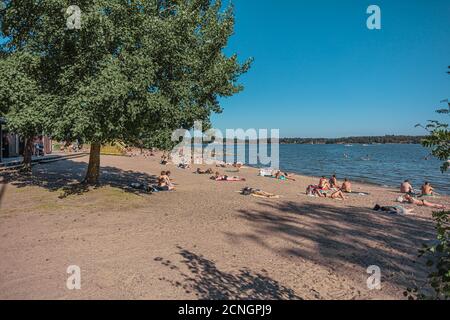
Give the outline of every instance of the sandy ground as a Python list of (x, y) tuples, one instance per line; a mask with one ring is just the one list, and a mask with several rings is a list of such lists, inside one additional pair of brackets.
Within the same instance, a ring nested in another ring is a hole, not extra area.
[[(301, 177), (295, 182), (284, 182), (257, 176), (256, 169), (244, 168), (238, 175), (247, 178), (247, 182), (231, 183), (210, 181), (208, 176), (194, 175), (191, 170), (180, 170), (171, 165), (163, 168), (155, 157), (151, 159), (102, 156), (102, 185), (94, 190), (81, 190), (71, 185), (83, 178), (87, 157), (35, 166), (32, 177), (13, 177), (6, 186), (0, 208), (0, 299), (344, 299), (403, 299), (404, 288), (414, 285), (415, 279), (420, 286), (425, 276), (424, 260), (416, 264), (417, 251), (422, 243), (433, 238), (434, 232), (430, 209), (417, 207), (415, 216), (401, 216), (370, 211), (375, 204), (392, 205), (398, 196), (395, 190), (366, 185), (355, 185), (355, 191), (369, 192), (370, 196), (352, 195), (345, 201), (307, 197), (304, 193), (307, 184), (318, 183), (316, 178)], [(130, 181), (151, 181), (162, 170), (171, 169), (178, 191), (149, 195), (126, 189)], [(268, 200), (239, 195), (237, 191), (246, 186), (258, 188), (281, 195), (280, 199)], [(368, 290), (366, 269), (372, 265), (380, 266), (382, 275), (382, 290)], [(81, 267), (81, 290), (66, 289), (67, 269), (71, 264)], [(432, 201), (449, 205), (449, 197), (442, 197)]]

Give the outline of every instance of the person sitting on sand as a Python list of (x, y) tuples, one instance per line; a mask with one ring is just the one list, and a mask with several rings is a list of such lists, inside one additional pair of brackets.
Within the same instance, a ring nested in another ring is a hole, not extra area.
[(337, 175), (334, 175), (330, 178), (329, 183), (331, 188), (339, 189), (337, 188), (339, 188), (338, 183), (336, 176)]
[(401, 185), (400, 190), (401, 193), (410, 194), (412, 195), (415, 194), (412, 185), (411, 185), (409, 180), (405, 180)]
[(432, 208), (440, 209), (444, 210), (445, 208), (445, 206), (438, 204), (432, 203), (425, 200), (418, 200), (413, 197), (410, 195), (405, 195), (404, 200), (405, 201), (412, 204), (419, 206), (422, 206)]
[(243, 163), (239, 162), (234, 162), (232, 166), (237, 169), (238, 173), (239, 172), (243, 165)]
[(242, 181), (247, 181), (245, 180), (247, 179), (234, 176), (236, 177), (230, 177), (226, 175), (220, 175), (219, 171), (218, 173), (217, 171), (214, 176), (211, 177), (212, 180), (219, 181), (237, 182)]
[[(168, 176), (166, 171), (162, 171), (161, 174), (158, 179), (158, 189), (162, 191), (171, 191), (175, 189), (175, 188), (172, 182), (171, 181), (169, 176)], [(170, 176), (170, 171), (169, 174)]]
[(165, 151), (161, 157), (161, 165), (167, 165), (168, 163), (168, 156), (167, 158), (166, 153)]
[(274, 194), (263, 191), (259, 189), (255, 189), (247, 187), (241, 190), (241, 192), (242, 195), (251, 195), (255, 197), (264, 198), (274, 199), (279, 198), (279, 196)]
[(422, 196), (434, 196), (434, 189), (429, 182), (425, 182), (421, 189), (422, 193)]
[(319, 182), (319, 188), (323, 190), (330, 190), (330, 185), (326, 177), (324, 176), (323, 175)]
[(344, 182), (341, 188), (341, 191), (345, 193), (352, 193), (352, 185), (350, 181), (346, 178), (345, 177)]

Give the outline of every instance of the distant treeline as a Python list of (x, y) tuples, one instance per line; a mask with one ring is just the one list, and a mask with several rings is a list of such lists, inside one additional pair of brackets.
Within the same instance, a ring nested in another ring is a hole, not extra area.
[(281, 144), (420, 144), (422, 140), (426, 136), (403, 136), (387, 135), (385, 136), (375, 136), (357, 137), (335, 138), (281, 138), (280, 141)]

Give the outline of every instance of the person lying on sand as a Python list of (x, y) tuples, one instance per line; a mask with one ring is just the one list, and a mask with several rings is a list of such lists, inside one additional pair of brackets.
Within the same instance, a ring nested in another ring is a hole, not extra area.
[(320, 188), (316, 185), (309, 185), (306, 190), (306, 194), (309, 196), (326, 197), (326, 192)]
[(222, 181), (235, 182), (246, 181), (246, 179), (245, 178), (241, 178), (236, 176), (234, 177), (230, 177), (226, 175), (220, 175), (220, 173), (218, 172), (216, 172), (215, 175), (210, 178), (211, 179), (217, 181)]
[[(330, 195), (331, 200), (332, 199), (340, 199), (344, 200), (348, 199), (344, 196), (344, 193), (340, 190), (338, 190), (334, 192)], [(327, 196), (326, 193), (325, 196)]]
[(259, 189), (255, 189), (247, 187), (241, 190), (241, 192), (242, 195), (251, 195), (255, 197), (264, 198), (275, 199), (279, 198), (279, 196), (274, 194), (263, 191)]
[(203, 175), (208, 174), (212, 174), (214, 173), (212, 169), (210, 168), (206, 170), (203, 170), (199, 168), (193, 173)]
[(415, 209), (406, 208), (401, 206), (381, 206), (377, 204), (373, 209), (375, 211), (379, 211), (391, 213), (402, 214), (413, 214), (413, 210)]
[(434, 189), (429, 182), (425, 182), (421, 189), (422, 195), (423, 196), (434, 196)]
[(401, 185), (400, 190), (401, 193), (410, 194), (412, 195), (415, 194), (414, 190), (409, 180), (405, 180)]
[(352, 185), (350, 181), (346, 178), (345, 177), (344, 182), (341, 188), (341, 191), (347, 193), (352, 193)]
[(216, 165), (217, 168), (227, 168), (227, 167), (226, 163), (222, 161), (218, 161)]
[(280, 180), (287, 180), (296, 181), (292, 174), (289, 174), (285, 172), (281, 172), (280, 170), (277, 170), (273, 173), (272, 177), (277, 179)]
[(418, 206), (422, 206), (432, 208), (440, 209), (444, 210), (445, 208), (445, 206), (443, 205), (432, 203), (425, 200), (420, 200), (416, 199), (410, 195), (405, 195), (405, 196), (401, 202), (407, 202)]

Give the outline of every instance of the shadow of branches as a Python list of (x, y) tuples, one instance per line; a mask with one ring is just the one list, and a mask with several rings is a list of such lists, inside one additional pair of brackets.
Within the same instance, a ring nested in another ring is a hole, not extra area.
[[(19, 188), (30, 186), (37, 186), (52, 191), (62, 191), (60, 198), (67, 197), (73, 195), (80, 195), (91, 190), (87, 185), (82, 184), (87, 167), (86, 163), (69, 160), (63, 160), (61, 161), (33, 166), (32, 173), (12, 172), (5, 173), (3, 178), (5, 183), (9, 183)], [(119, 188), (128, 192), (137, 194), (144, 193), (146, 191), (134, 189), (130, 187), (130, 183), (138, 183), (142, 185), (154, 184), (157, 180), (156, 176), (140, 172), (126, 171), (113, 167), (101, 167), (100, 183), (93, 188), (101, 188), (107, 186)]]
[(173, 270), (178, 271), (183, 278), (182, 282), (164, 278), (159, 279), (169, 282), (176, 287), (183, 288), (186, 293), (194, 293), (199, 299), (206, 300), (235, 300), (239, 299), (250, 300), (285, 300), (302, 299), (291, 290), (268, 276), (266, 271), (262, 270), (259, 274), (244, 268), (235, 273), (227, 273), (219, 270), (213, 261), (209, 260), (202, 256), (179, 247), (179, 254), (183, 259), (180, 263), (189, 269), (190, 275), (185, 274), (179, 267), (170, 261), (162, 258), (155, 258), (154, 260)]
[(262, 202), (258, 204), (259, 208), (252, 210), (239, 210), (240, 218), (246, 221), (251, 227), (252, 231), (243, 234), (227, 233), (234, 243), (239, 244), (240, 241), (252, 241), (257, 245), (289, 257), (300, 257), (331, 268), (342, 273), (354, 271), (353, 267), (357, 266), (364, 270), (371, 265), (378, 265), (383, 271), (384, 281), (389, 281), (405, 287), (410, 286), (412, 282), (423, 282), (426, 277), (426, 266), (422, 263), (416, 263), (418, 251), (423, 243), (434, 237), (434, 228), (431, 221), (414, 217), (375, 212), (368, 208), (354, 207), (349, 206), (345, 208), (329, 205), (310, 203), (298, 203), (290, 201), (272, 203)]

